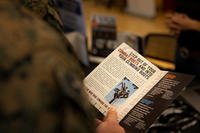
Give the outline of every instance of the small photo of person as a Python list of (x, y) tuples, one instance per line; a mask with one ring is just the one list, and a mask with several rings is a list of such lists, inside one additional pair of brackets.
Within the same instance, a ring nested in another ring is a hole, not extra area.
[(123, 104), (127, 98), (129, 98), (138, 88), (135, 84), (131, 82), (128, 78), (124, 77), (121, 82), (116, 85), (108, 94), (108, 95), (105, 96), (105, 98), (110, 104), (115, 106)]

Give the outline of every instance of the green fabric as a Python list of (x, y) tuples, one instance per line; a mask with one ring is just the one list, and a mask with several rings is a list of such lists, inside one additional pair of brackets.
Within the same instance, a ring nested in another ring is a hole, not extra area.
[[(94, 132), (94, 121), (93, 114), (83, 91), (81, 83), (83, 78), (83, 74), (78, 63), (71, 53), (66, 48), (63, 38), (55, 30), (18, 3), (16, 3), (11, 0), (0, 1), (0, 14), (1, 18), (0, 25), (0, 132), (3, 133), (58, 133), (62, 132), (73, 133), (90, 133)], [(32, 0), (36, 7), (38, 0)], [(44, 17), (46, 11), (43, 12), (41, 17)], [(47, 0), (43, 0), (44, 2), (48, 2)], [(27, 1), (27, 5), (31, 1)]]

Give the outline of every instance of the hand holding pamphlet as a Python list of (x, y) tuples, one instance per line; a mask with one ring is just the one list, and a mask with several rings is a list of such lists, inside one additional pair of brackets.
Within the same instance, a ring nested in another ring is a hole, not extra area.
[(102, 63), (97, 66), (84, 80), (84, 84), (90, 101), (102, 114), (106, 115), (111, 106), (115, 107), (117, 111), (119, 123), (125, 128), (126, 132), (143, 132), (149, 128), (149, 127), (162, 112), (179, 94), (190, 82), (194, 76), (189, 75), (171, 72), (167, 71), (163, 71), (158, 68), (125, 43), (123, 43), (113, 51), (109, 56), (104, 59)]

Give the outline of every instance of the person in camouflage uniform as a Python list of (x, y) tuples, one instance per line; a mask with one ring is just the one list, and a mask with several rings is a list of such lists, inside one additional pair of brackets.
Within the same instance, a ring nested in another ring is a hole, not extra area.
[(0, 132), (3, 133), (8, 132), (23, 133), (32, 132), (51, 133), (66, 132), (71, 133), (75, 132), (86, 133), (94, 132), (94, 122), (91, 112), (89, 105), (81, 89), (81, 82), (83, 75), (74, 57), (66, 51), (66, 48), (61, 37), (50, 27), (35, 17), (27, 10), (19, 5), (19, 3), (14, 3), (11, 1), (0, 1), (0, 15), (1, 19), (0, 24), (0, 118)]
[(63, 31), (63, 24), (60, 17), (59, 13), (54, 3), (54, 0), (19, 0), (21, 4), (29, 9), (33, 12), (40, 18), (44, 20), (58, 31), (62, 33)]
[[(16, 0), (9, 0), (5, 1), (0, 1), (0, 70), (0, 133), (25, 133), (29, 132), (46, 133), (59, 133), (63, 132), (70, 133), (95, 133), (94, 117), (90, 105), (83, 92), (81, 82), (83, 78), (83, 73), (80, 68), (77, 61), (66, 47), (65, 41), (55, 29), (49, 26), (43, 21), (39, 19), (34, 14), (27, 10)], [(97, 128), (97, 132), (108, 131), (108, 133), (114, 132), (117, 133), (116, 131), (111, 131), (114, 129), (120, 131), (119, 133), (123, 133), (125, 131), (119, 125), (116, 120), (116, 112), (112, 111), (111, 112), (106, 121), (101, 123)], [(111, 126), (112, 130), (106, 130)], [(35, 2), (38, 0), (31, 0), (30, 1)]]

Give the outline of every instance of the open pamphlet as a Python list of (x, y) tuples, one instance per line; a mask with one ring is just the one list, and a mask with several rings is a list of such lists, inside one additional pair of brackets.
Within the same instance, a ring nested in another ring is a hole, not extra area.
[(123, 43), (119, 46), (107, 57), (84, 79), (84, 83), (90, 102), (103, 114), (105, 115), (112, 105), (115, 107), (117, 111), (119, 123), (125, 128), (126, 132), (145, 132), (157, 118), (179, 94), (191, 81), (193, 78), (193, 76), (184, 74), (166, 71), (163, 71), (158, 68), (125, 43)]

